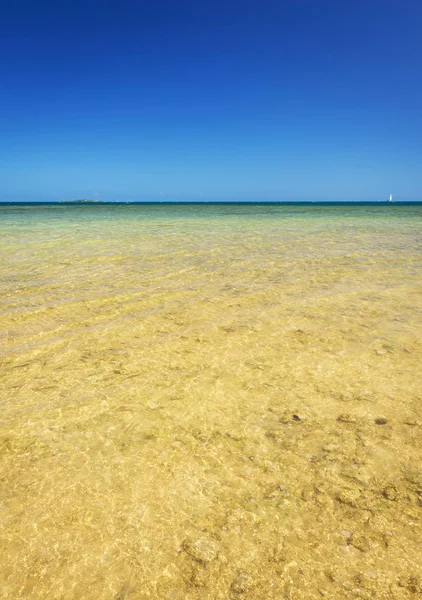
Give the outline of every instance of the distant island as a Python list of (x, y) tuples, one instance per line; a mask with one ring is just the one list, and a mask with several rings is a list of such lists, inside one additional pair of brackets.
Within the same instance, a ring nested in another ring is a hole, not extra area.
[(74, 200), (63, 200), (59, 202), (64, 203), (81, 204), (90, 203), (102, 203), (106, 202), (102, 200), (84, 199), (78, 199)]

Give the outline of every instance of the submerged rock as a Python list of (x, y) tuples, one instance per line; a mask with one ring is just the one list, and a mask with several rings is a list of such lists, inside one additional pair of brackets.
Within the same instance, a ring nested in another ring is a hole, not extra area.
[(422, 594), (422, 579), (418, 576), (413, 575), (408, 577), (404, 576), (399, 578), (398, 582), (398, 586), (402, 588), (406, 588), (410, 592), (416, 594)]
[(199, 588), (206, 586), (209, 580), (209, 574), (207, 570), (201, 565), (197, 565), (193, 570), (191, 576), (190, 581), (192, 585)]
[(207, 563), (212, 561), (216, 559), (218, 555), (220, 547), (219, 542), (213, 538), (205, 536), (201, 537), (194, 541), (185, 541), (184, 546), (185, 551), (197, 561), (203, 563)]
[(233, 582), (231, 586), (231, 591), (237, 594), (241, 594), (246, 592), (253, 587), (253, 579), (250, 574), (246, 571), (240, 571), (237, 576)]
[(348, 488), (346, 488), (341, 490), (337, 493), (336, 498), (340, 503), (354, 508), (358, 508), (358, 504), (361, 494), (359, 490)]
[(351, 415), (348, 413), (342, 413), (337, 417), (337, 421), (343, 423), (356, 423), (356, 418)]
[(301, 412), (297, 412), (293, 413), (285, 411), (279, 415), (279, 419), (278, 420), (280, 424), (284, 424), (297, 423), (303, 422), (307, 420), (307, 416), (305, 413)]
[(383, 490), (382, 495), (388, 500), (393, 501), (397, 501), (399, 498), (399, 493), (397, 489), (393, 484), (388, 484)]
[(420, 426), (422, 425), (422, 422), (417, 419), (409, 418), (403, 422), (409, 426), (415, 427)]

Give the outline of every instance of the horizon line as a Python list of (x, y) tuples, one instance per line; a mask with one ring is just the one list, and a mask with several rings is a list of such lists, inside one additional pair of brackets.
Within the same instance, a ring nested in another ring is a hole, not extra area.
[(4, 201), (0, 200), (0, 205), (14, 206), (31, 205), (72, 206), (90, 206), (131, 205), (203, 205), (287, 205), (385, 205), (389, 206), (398, 205), (412, 205), (422, 204), (422, 199), (420, 200), (398, 200), (394, 201), (384, 200), (348, 200), (288, 201), (262, 200), (214, 200), (210, 201), (202, 200), (163, 200), (141, 201), (124, 201), (120, 200), (116, 201), (88, 200), (71, 200), (55, 201), (43, 200), (39, 201), (35, 200), (31, 201), (26, 200), (18, 201)]

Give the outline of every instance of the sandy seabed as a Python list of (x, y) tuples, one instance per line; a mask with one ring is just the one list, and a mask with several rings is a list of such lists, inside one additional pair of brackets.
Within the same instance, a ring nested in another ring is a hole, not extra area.
[(1, 599), (98, 600), (261, 600), (335, 598), (414, 599), (422, 594), (422, 355), (421, 208), (389, 210), (301, 209), (276, 209), (172, 208), (134, 208), (57, 207), (9, 211), (0, 223), (0, 329), (1, 333), (0, 394), (0, 595)]

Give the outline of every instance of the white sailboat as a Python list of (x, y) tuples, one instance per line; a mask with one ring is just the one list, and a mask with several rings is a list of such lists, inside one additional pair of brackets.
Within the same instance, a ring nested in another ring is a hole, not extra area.
[(392, 194), (390, 194), (389, 199), (390, 203), (391, 202), (393, 201), (393, 197)]

